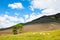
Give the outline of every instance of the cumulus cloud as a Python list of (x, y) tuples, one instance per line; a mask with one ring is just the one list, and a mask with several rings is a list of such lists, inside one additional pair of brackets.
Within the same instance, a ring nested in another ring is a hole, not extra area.
[(43, 16), (43, 14), (38, 14), (40, 13), (37, 14), (33, 12), (33, 13), (29, 15), (29, 18), (24, 22), (29, 22), (33, 20)]
[(52, 0), (33, 0), (31, 3), (32, 6), (31, 7), (35, 8), (42, 9), (46, 8), (52, 5)]
[(20, 18), (12, 16), (10, 16), (6, 14), (5, 15), (1, 15), (0, 18), (0, 28), (7, 28), (12, 26), (18, 23), (19, 22), (20, 23), (24, 23), (24, 19), (20, 17)]
[(47, 16), (52, 15), (58, 14), (57, 13), (57, 11), (53, 9), (45, 9), (42, 13)]
[(20, 8), (24, 8), (22, 4), (23, 3), (12, 3), (14, 4), (10, 4), (7, 6), (13, 9)]
[(39, 10), (44, 9), (46, 9), (41, 12), (44, 13), (46, 15), (52, 15), (57, 13), (60, 12), (60, 0), (32, 0), (30, 8), (33, 10), (35, 9), (33, 8), (41, 9)]
[(24, 14), (25, 20), (29, 18), (29, 15), (27, 13), (25, 16)]

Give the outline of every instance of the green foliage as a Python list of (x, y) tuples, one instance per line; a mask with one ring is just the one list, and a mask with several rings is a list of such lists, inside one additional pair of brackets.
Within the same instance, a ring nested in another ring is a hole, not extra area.
[(22, 31), (23, 25), (21, 23), (18, 28)]
[(22, 31), (23, 25), (21, 24), (16, 24), (18, 25), (14, 25), (13, 28), (13, 34), (17, 34), (17, 30), (21, 29), (19, 30)]
[(13, 26), (13, 34), (17, 34), (17, 27), (15, 26)]

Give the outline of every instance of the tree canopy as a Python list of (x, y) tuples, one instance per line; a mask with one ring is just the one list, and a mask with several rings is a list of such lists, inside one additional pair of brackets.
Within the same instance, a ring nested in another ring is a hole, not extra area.
[(13, 34), (17, 34), (18, 29), (20, 31), (22, 31), (23, 25), (24, 24), (16, 24), (18, 25), (14, 25), (13, 28)]

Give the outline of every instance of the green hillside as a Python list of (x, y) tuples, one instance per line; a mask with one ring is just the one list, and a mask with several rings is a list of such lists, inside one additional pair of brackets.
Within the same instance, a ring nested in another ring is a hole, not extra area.
[(0, 40), (60, 40), (60, 30), (54, 30), (54, 31), (42, 32), (31, 32), (23, 33), (15, 35), (10, 35), (12, 34), (8, 35), (0, 35)]

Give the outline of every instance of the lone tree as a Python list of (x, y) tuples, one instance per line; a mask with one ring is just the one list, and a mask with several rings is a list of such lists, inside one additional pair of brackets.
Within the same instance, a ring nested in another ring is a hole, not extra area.
[(23, 24), (16, 24), (18, 25), (14, 25), (13, 28), (13, 34), (17, 34), (21, 32), (23, 27)]
[(14, 28), (11, 30), (13, 30), (13, 34), (17, 34), (17, 29), (16, 25), (12, 27)]

